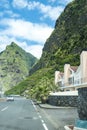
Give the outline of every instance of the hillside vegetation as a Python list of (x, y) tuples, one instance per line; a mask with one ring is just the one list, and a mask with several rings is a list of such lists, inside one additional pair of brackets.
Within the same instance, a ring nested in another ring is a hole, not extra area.
[(6, 90), (7, 90), (16, 85), (23, 80), (28, 76), (29, 76), (29, 71), (34, 64), (36, 63), (37, 59), (33, 56), (30, 54), (25, 52), (23, 49), (13, 42), (12, 41), (11, 45), (7, 46), (5, 50), (4, 51), (0, 53), (0, 88), (3, 88), (1, 89), (5, 91)]
[(26, 95), (26, 97), (29, 97), (35, 99), (35, 98), (39, 100), (41, 100), (44, 96), (46, 99), (49, 94), (49, 92), (54, 91), (57, 89), (58, 89), (54, 84), (54, 75), (52, 75), (53, 71), (52, 73), (52, 68), (43, 68), (45, 69), (41, 69), (37, 71), (32, 75), (28, 77), (27, 78), (27, 79), (23, 81), (13, 88), (5, 93), (6, 95), (13, 94)]
[[(48, 79), (53, 82), (54, 82), (54, 76), (55, 70), (59, 70), (63, 71), (63, 67), (65, 63), (69, 63), (74, 66), (78, 66), (80, 61), (79, 56), (80, 58), (80, 52), (81, 54), (82, 50), (87, 50), (87, 0), (74, 0), (74, 1), (67, 5), (66, 7), (60, 16), (56, 21), (54, 30), (51, 35), (47, 40), (45, 44), (44, 45), (42, 56), (38, 62), (30, 71), (31, 76), (26, 80), (23, 82), (22, 83), (22, 84), (25, 89), (21, 92), (23, 92), (27, 89), (28, 94), (37, 98), (36, 94), (37, 95), (39, 96), (42, 94), (46, 95), (45, 94), (45, 90), (49, 89), (48, 90), (48, 92), (56, 89), (53, 83), (51, 86), (49, 84), (45, 86), (41, 85), (42, 84), (43, 84), (43, 79)], [(20, 88), (21, 83), (17, 87), (16, 85), (16, 89)], [(46, 77), (42, 76), (44, 72), (46, 73)], [(49, 70), (50, 67), (50, 72), (48, 71), (44, 71), (46, 69)], [(38, 90), (40, 86), (42, 86), (39, 92)], [(38, 78), (38, 73), (41, 75)], [(32, 88), (32, 90), (30, 86), (34, 86)], [(47, 75), (50, 75), (50, 78), (48, 78), (49, 76)], [(41, 70), (41, 73), (39, 73), (40, 72)], [(39, 94), (37, 93), (40, 92)], [(33, 79), (33, 83), (32, 81)]]
[(87, 49), (87, 0), (74, 0), (74, 1), (67, 5), (64, 11), (56, 21), (55, 28), (51, 35), (47, 40), (44, 46), (42, 56), (41, 58), (35, 66), (31, 71), (31, 73), (35, 72), (36, 70), (42, 68), (42, 67), (46, 67), (53, 66), (51, 67), (55, 70), (56, 69), (63, 70), (63, 67), (65, 63), (69, 63), (72, 65), (79, 65), (79, 56), (82, 51)]

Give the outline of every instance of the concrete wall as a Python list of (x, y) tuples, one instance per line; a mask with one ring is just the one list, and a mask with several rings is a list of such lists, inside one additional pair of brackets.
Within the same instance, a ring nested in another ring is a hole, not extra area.
[(77, 107), (77, 102), (78, 96), (65, 96), (64, 94), (64, 96), (50, 95), (48, 98), (48, 103), (55, 106), (64, 106)]

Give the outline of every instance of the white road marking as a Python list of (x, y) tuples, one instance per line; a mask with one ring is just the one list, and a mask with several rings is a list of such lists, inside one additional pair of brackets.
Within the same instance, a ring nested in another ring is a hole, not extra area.
[(43, 118), (40, 116), (39, 114), (39, 118)]
[(44, 123), (44, 120), (41, 120), (42, 123)]
[[(48, 129), (45, 123), (44, 124), (44, 120), (42, 120), (42, 118), (39, 112), (37, 112), (38, 115), (40, 119), (45, 130), (49, 130)], [(33, 106), (36, 111), (37, 111), (37, 108), (34, 104), (32, 100), (31, 101)]]
[(45, 123), (42, 124), (45, 130), (49, 130), (48, 129)]
[(34, 101), (31, 101), (33, 106), (37, 112), (37, 109), (33, 102)]
[(38, 115), (40, 119), (45, 130), (49, 130), (48, 129), (43, 119), (42, 118), (42, 117), (38, 111)]
[(4, 108), (0, 111), (4, 111), (9, 108), (8, 107), (8, 106)]

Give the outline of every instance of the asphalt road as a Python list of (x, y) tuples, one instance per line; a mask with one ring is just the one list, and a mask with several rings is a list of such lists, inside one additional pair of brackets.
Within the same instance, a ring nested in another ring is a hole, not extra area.
[(7, 101), (0, 102), (0, 130), (64, 130), (64, 125), (67, 124), (73, 124), (75, 120), (77, 117), (77, 113), (76, 109), (73, 108), (69, 109), (43, 109), (36, 105), (34, 105), (34, 104), (31, 100), (23, 98), (17, 98), (13, 101), (5, 102)]
[(0, 130), (48, 130), (48, 129), (45, 123), (41, 117), (41, 116), (36, 107), (31, 100), (23, 99), (25, 98), (21, 98), (19, 99), (15, 99), (15, 101), (4, 102), (0, 102)]
[(77, 108), (60, 108), (56, 109), (40, 109), (40, 112), (42, 116), (44, 119), (44, 120), (48, 120), (46, 121), (51, 123), (50, 124), (54, 127), (55, 130), (65, 130), (64, 127), (66, 125), (74, 125), (75, 127), (75, 123), (77, 119), (78, 121), (78, 117)]

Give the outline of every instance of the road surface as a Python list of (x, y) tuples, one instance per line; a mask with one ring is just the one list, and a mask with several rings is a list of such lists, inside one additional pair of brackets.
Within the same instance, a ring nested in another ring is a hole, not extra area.
[[(48, 126), (46, 124), (39, 112), (37, 108), (31, 100), (22, 98), (18, 98), (20, 99), (16, 99), (13, 101), (5, 102), (7, 101), (1, 102), (0, 103), (0, 130), (49, 130), (49, 128), (47, 128), (52, 125), (50, 124), (48, 124)], [(55, 130), (52, 126), (50, 130)]]
[(73, 124), (75, 120), (77, 117), (77, 112), (75, 108), (67, 109), (42, 109), (38, 106), (34, 104), (31, 100), (23, 98), (17, 98), (13, 101), (4, 101), (0, 102), (0, 130), (64, 130), (64, 125), (69, 124)]
[(55, 126), (53, 127), (57, 130), (65, 130), (64, 127), (66, 125), (75, 125), (76, 120), (78, 120), (78, 116), (77, 109), (75, 108), (59, 108), (55, 109), (56, 108), (52, 109), (41, 109), (39, 110), (41, 114), (45, 121), (46, 119), (48, 123), (48, 120), (50, 122), (52, 126)]

